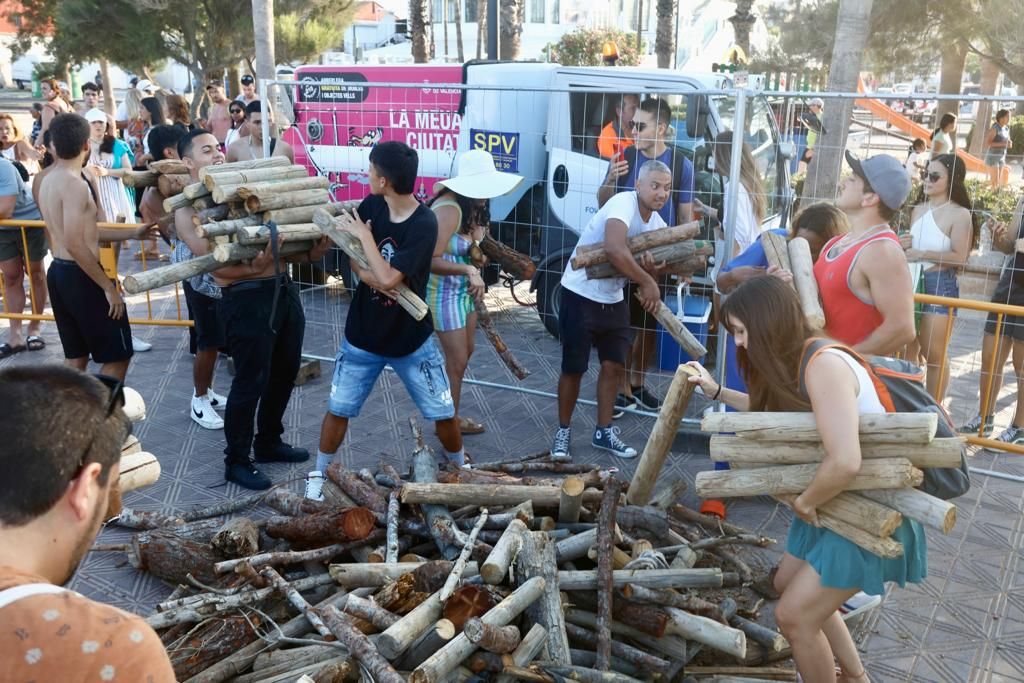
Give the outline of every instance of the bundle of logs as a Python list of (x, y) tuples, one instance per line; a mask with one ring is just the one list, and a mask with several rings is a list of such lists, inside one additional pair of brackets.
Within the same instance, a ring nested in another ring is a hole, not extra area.
[[(961, 438), (935, 438), (937, 415), (930, 413), (887, 413), (860, 416), (861, 469), (845, 491), (817, 509), (820, 524), (878, 556), (892, 558), (903, 554), (902, 544), (890, 537), (906, 516), (948, 535), (956, 522), (956, 506), (915, 488), (922, 483), (924, 468), (960, 466), (963, 443)], [(695, 492), (706, 499), (769, 494), (788, 505), (808, 486), (825, 454), (812, 413), (715, 413), (705, 417), (701, 426), (706, 432), (727, 432), (710, 437), (711, 460), (729, 462), (731, 470), (698, 473)]]
[[(125, 551), (132, 565), (178, 587), (148, 619), (165, 643), (179, 680), (195, 683), (274, 681), (344, 681), (360, 674), (379, 682), (433, 683), (473, 678), (550, 683), (566, 678), (605, 683), (682, 680), (680, 674), (761, 680), (796, 680), (793, 670), (770, 664), (788, 658), (788, 644), (776, 630), (757, 622), (767, 573), (751, 569), (752, 550), (775, 542), (747, 530), (699, 514), (675, 502), (686, 485), (667, 487), (641, 507), (621, 500), (626, 487), (612, 472), (586, 465), (552, 462), (546, 453), (468, 468), (441, 468), (414, 428), (415, 440), (407, 472), (382, 461), (377, 471), (352, 471), (336, 463), (328, 469), (323, 502), (309, 501), (281, 488), (177, 516), (124, 509), (115, 523), (139, 530), (126, 545), (93, 548)], [(214, 518), (258, 506), (273, 508), (269, 518), (259, 510), (225, 520)]]
[[(160, 463), (153, 454), (143, 451), (141, 442), (136, 436), (129, 434), (122, 446), (119, 469), (119, 478), (109, 490), (107, 508), (104, 518), (109, 519), (118, 515), (122, 509), (122, 494), (153, 484), (158, 480), (161, 472)], [(125, 402), (123, 409), (130, 422), (135, 423), (145, 419), (145, 404), (138, 392), (125, 386), (124, 390)]]

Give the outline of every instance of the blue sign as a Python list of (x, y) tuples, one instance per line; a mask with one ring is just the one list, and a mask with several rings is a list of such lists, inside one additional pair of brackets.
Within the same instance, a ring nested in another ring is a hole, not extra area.
[(519, 133), (513, 133), (470, 129), (470, 149), (482, 149), (490, 153), (494, 159), (497, 171), (514, 173), (518, 172), (518, 155)]

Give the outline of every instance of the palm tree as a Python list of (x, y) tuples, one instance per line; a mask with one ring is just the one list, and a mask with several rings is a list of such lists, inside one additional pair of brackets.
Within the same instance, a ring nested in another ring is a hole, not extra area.
[[(824, 131), (819, 137), (808, 169), (801, 200), (807, 204), (822, 199), (833, 199), (836, 190), (854, 104), (852, 100), (830, 100), (827, 104), (822, 118)], [(835, 39), (826, 91), (834, 92), (853, 92), (857, 89), (862, 57), (870, 29), (870, 19), (873, 0), (840, 0), (836, 24)]]
[(415, 63), (426, 63), (428, 58), (427, 22), (428, 18), (428, 0), (410, 0), (409, 9), (409, 31), (412, 37), (412, 54)]
[[(274, 0), (251, 0), (255, 46), (255, 56), (253, 67), (257, 79), (272, 79), (276, 76), (274, 13)], [(267, 107), (271, 107), (274, 101), (274, 97), (268, 97)], [(284, 119), (280, 116), (276, 116), (277, 122)]]
[(503, 60), (516, 60), (519, 56), (521, 45), (522, 20), (524, 5), (523, 0), (504, 0), (500, 3), (499, 14), (499, 58)]
[(671, 63), (672, 55), (674, 51), (675, 23), (674, 19), (676, 8), (676, 0), (657, 0), (656, 12), (657, 16), (657, 25), (655, 43), (655, 50), (657, 57), (657, 64), (659, 68), (668, 68)]
[(486, 24), (487, 18), (487, 0), (477, 0), (477, 41), (476, 58), (481, 60), (485, 52), (486, 34), (487, 28)]
[(454, 17), (456, 37), (457, 53), (459, 63), (463, 63), (465, 61), (464, 56), (464, 51), (462, 31), (462, 4), (463, 0), (454, 0)]
[(750, 31), (756, 19), (752, 12), (753, 0), (740, 0), (735, 3), (736, 8), (735, 14), (728, 19), (732, 23), (734, 30), (734, 41), (744, 52), (749, 58), (750, 52)]

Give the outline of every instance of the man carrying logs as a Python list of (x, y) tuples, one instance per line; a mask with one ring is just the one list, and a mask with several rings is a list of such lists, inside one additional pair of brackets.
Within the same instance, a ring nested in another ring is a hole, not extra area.
[[(0, 603), (5, 627), (0, 635), (0, 681), (144, 681), (170, 683), (176, 679), (163, 646), (155, 632), (139, 617), (90, 600), (60, 587), (68, 582), (96, 536), (106, 511), (110, 489), (117, 480), (122, 446), (131, 429), (123, 410), (121, 383), (112, 378), (98, 378), (58, 365), (11, 367), (0, 373), (0, 426), (7, 446), (0, 450), (0, 461), (5, 475), (0, 483)], [(89, 139), (86, 125), (83, 140)]]
[(556, 459), (568, 459), (571, 439), (571, 419), (579, 393), (582, 377), (588, 368), (591, 346), (596, 346), (601, 364), (597, 390), (598, 416), (592, 446), (626, 458), (636, 457), (637, 451), (623, 442), (611, 424), (616, 392), (620, 385), (633, 336), (630, 326), (629, 304), (624, 300), (623, 287), (630, 280), (636, 283), (643, 309), (653, 314), (661, 302), (659, 287), (655, 279), (660, 269), (647, 252), (641, 258), (642, 266), (635, 260), (626, 243), (627, 237), (664, 227), (665, 223), (658, 212), (669, 198), (672, 187), (672, 174), (662, 161), (648, 160), (639, 169), (635, 190), (618, 194), (608, 200), (584, 229), (573, 253), (573, 258), (581, 246), (602, 242), (610, 262), (624, 276), (589, 280), (584, 269), (567, 266), (562, 278), (562, 299), (559, 311), (559, 330), (562, 347), (562, 364), (558, 387), (558, 429), (555, 435), (551, 452)]
[[(262, 127), (263, 115), (261, 101), (256, 100), (247, 104), (245, 108), (246, 124), (249, 134), (234, 141), (227, 150), (227, 162), (233, 162), (264, 158), (263, 143), (263, 131)], [(294, 164), (294, 149), (286, 142), (272, 135), (270, 141), (270, 156), (283, 156), (288, 158), (290, 162)], [(274, 123), (272, 110), (268, 110), (269, 124), (272, 134)]]
[[(225, 422), (214, 409), (225, 407), (226, 397), (211, 392), (211, 386), (219, 349), (226, 346), (226, 334), (217, 310), (222, 291), (209, 272), (186, 279), (182, 284), (190, 317), (194, 322), (191, 338), (195, 356), (193, 370), (194, 391), (190, 406), (190, 418), (205, 429), (222, 429)], [(189, 133), (179, 139), (176, 156), (182, 160), (194, 183), (199, 181), (199, 169), (224, 163), (224, 157), (214, 136), (200, 129)], [(176, 238), (171, 259), (173, 263), (182, 263), (210, 252), (209, 241), (197, 235), (193, 219), (195, 211), (192, 205), (176, 209), (174, 219)]]
[(147, 225), (134, 231), (98, 229), (97, 224), (98, 203), (93, 186), (83, 177), (83, 161), (88, 157), (90, 128), (85, 119), (75, 113), (55, 116), (48, 129), (58, 158), (53, 168), (42, 181), (40, 188), (40, 210), (46, 222), (54, 261), (47, 272), (47, 282), (53, 310), (67, 365), (84, 371), (90, 358), (102, 365), (101, 374), (124, 380), (133, 351), (132, 337), (123, 296), (115, 273), (107, 273), (99, 260), (99, 241), (116, 242), (128, 239), (144, 239), (152, 230)]
[(359, 238), (370, 267), (362, 268), (353, 260), (352, 267), (359, 279), (348, 313), (344, 338), (336, 360), (327, 412), (322, 423), (316, 469), (307, 476), (306, 497), (321, 501), (324, 474), (345, 436), (350, 418), (355, 418), (387, 363), (395, 370), (425, 419), (434, 421), (448, 461), (463, 466), (465, 459), (462, 440), (444, 360), (432, 335), (433, 326), (429, 313), (418, 321), (399, 306), (392, 290), (403, 281), (418, 297), (425, 295), (438, 229), (435, 214), (413, 196), (418, 167), (418, 154), (404, 143), (392, 141), (376, 145), (369, 154), (369, 195), (354, 213), (340, 212), (337, 227)]

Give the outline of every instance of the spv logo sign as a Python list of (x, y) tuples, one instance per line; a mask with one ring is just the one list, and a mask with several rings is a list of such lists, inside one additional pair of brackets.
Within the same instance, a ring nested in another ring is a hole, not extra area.
[(495, 166), (498, 171), (514, 173), (518, 171), (518, 157), (519, 133), (470, 129), (470, 149), (482, 149), (490, 153), (494, 159)]

